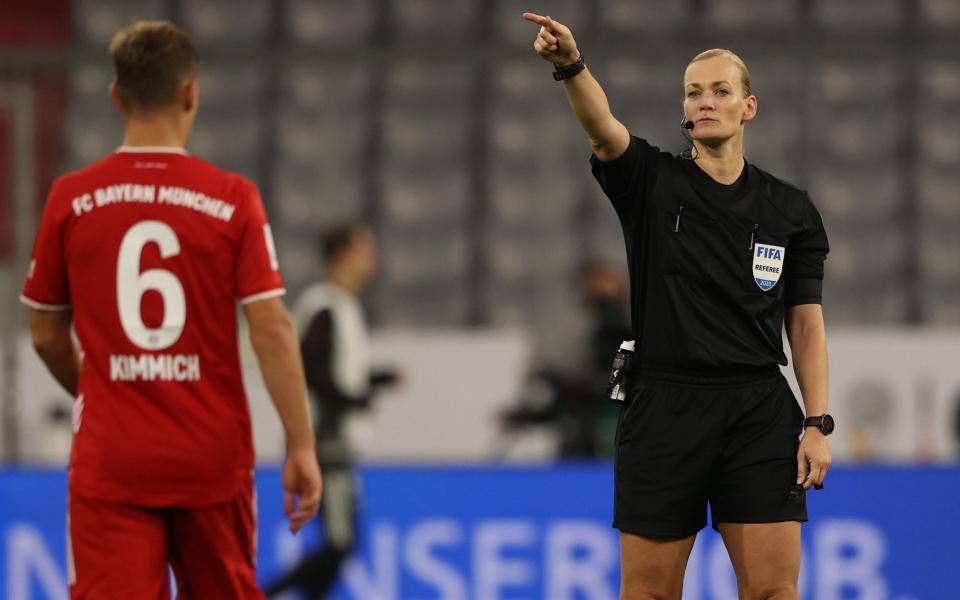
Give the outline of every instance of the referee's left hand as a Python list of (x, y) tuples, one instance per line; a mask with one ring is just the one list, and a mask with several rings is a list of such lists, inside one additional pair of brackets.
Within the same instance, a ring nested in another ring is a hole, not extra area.
[(797, 458), (797, 484), (802, 484), (805, 490), (814, 485), (822, 485), (828, 469), (832, 461), (832, 457), (828, 439), (820, 430), (814, 427), (809, 427), (805, 431), (800, 443)]

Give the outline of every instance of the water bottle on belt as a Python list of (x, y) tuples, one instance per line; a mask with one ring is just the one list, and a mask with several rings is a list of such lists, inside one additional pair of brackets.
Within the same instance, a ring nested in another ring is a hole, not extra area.
[(623, 402), (626, 400), (629, 388), (630, 375), (635, 363), (635, 342), (632, 340), (622, 342), (615, 356), (608, 385), (607, 395), (610, 400), (618, 402)]

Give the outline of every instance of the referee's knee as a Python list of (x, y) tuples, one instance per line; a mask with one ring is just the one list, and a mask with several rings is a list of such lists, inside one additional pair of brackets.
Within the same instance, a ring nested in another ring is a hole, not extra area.
[(620, 596), (620, 600), (680, 600), (682, 591), (682, 583), (678, 585), (662, 580), (656, 582), (650, 581), (640, 581), (627, 579), (622, 582)]
[(672, 594), (660, 591), (650, 590), (629, 590), (625, 588), (621, 590), (619, 600), (680, 600), (680, 594)]
[(775, 583), (764, 585), (759, 585), (744, 587), (740, 589), (740, 597), (746, 600), (798, 600), (799, 597), (797, 584), (789, 582)]

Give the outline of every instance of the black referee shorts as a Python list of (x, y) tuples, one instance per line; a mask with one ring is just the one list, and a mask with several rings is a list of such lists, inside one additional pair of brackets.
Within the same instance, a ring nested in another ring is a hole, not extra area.
[(705, 527), (708, 500), (714, 529), (721, 523), (758, 523), (807, 520), (805, 493), (792, 500), (788, 496), (797, 474), (796, 459), (804, 416), (786, 380), (778, 371), (757, 381), (757, 377), (703, 378), (642, 371), (635, 375), (629, 400), (621, 409), (616, 442), (614, 527), (623, 532), (654, 538), (677, 538), (690, 536)]

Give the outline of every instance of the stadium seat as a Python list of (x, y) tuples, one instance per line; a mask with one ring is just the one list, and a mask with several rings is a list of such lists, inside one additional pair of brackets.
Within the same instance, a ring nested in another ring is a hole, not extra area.
[(390, 25), (392, 35), (406, 42), (426, 39), (458, 41), (467, 38), (476, 38), (481, 8), (487, 3), (476, 0), (446, 0), (440, 5), (432, 0), (390, 0)]
[(579, 258), (579, 249), (576, 242), (579, 235), (577, 231), (576, 222), (571, 220), (565, 223), (539, 223), (517, 224), (511, 226), (501, 225), (489, 228), (485, 233), (485, 242), (491, 261), (491, 272), (502, 273), (508, 278), (513, 274), (521, 273), (523, 277), (537, 278), (538, 271), (546, 279), (550, 279), (555, 272), (567, 270), (577, 263)]
[(214, 112), (210, 106), (204, 119), (199, 119), (190, 140), (188, 148), (194, 154), (223, 168), (236, 171), (255, 180), (259, 180), (263, 175), (261, 161), (264, 123), (258, 115), (255, 107), (251, 107), (248, 111), (222, 114)]
[(888, 99), (894, 96), (900, 91), (902, 84), (902, 74), (896, 62), (885, 57), (878, 57), (871, 60), (847, 60), (833, 59), (814, 66), (812, 74), (814, 86), (808, 98), (819, 103), (824, 102), (834, 105), (844, 102), (861, 106), (865, 99), (875, 99), (876, 104), (888, 104)]
[(529, 47), (533, 42), (538, 30), (536, 25), (522, 19), (522, 12), (530, 12), (553, 17), (569, 27), (581, 37), (588, 33), (586, 25), (588, 21), (588, 7), (590, 3), (583, 0), (531, 0), (521, 3), (511, 0), (496, 0), (494, 9), (495, 27), (501, 39), (513, 45)]
[(960, 288), (955, 285), (944, 287), (937, 287), (933, 285), (924, 284), (925, 293), (922, 297), (923, 322), (929, 325), (942, 325), (953, 327), (960, 322)]
[(122, 120), (110, 103), (108, 88), (114, 77), (110, 63), (83, 61), (71, 72), (69, 84), (69, 104), (67, 108), (66, 127), (66, 168), (74, 169), (101, 158), (122, 144)]
[(467, 107), (461, 104), (441, 102), (424, 102), (428, 105), (423, 110), (414, 110), (410, 108), (396, 108), (388, 104), (383, 119), (384, 151), (388, 158), (424, 165), (433, 160), (442, 160), (452, 157), (465, 158), (471, 145), (469, 112)]
[(900, 282), (895, 281), (888, 284), (862, 285), (838, 285), (825, 280), (824, 297), (824, 316), (828, 329), (833, 325), (843, 324), (852, 325), (864, 325), (882, 323), (898, 323), (906, 320), (908, 308), (908, 295)]
[(469, 175), (465, 168), (452, 168), (432, 173), (411, 173), (407, 168), (392, 168), (387, 164), (381, 175), (383, 218), (387, 221), (398, 225), (443, 224), (458, 224), (467, 221), (471, 195)]
[(958, 190), (960, 190), (960, 176), (954, 168), (944, 166), (939, 168), (930, 168), (922, 169), (918, 178), (918, 195), (922, 227), (921, 234), (929, 226), (934, 228), (938, 225), (950, 227), (956, 226), (960, 232), (960, 200), (958, 200)]
[(582, 255), (583, 261), (601, 261), (621, 269), (621, 273), (627, 273), (627, 264), (622, 229), (615, 212), (606, 197), (597, 194), (597, 198), (591, 200), (588, 205), (593, 211), (588, 222), (588, 227), (584, 233), (584, 244)]
[(824, 107), (815, 115), (811, 114), (811, 123), (817, 134), (807, 140), (823, 152), (821, 157), (829, 162), (837, 161), (861, 164), (865, 161), (888, 161), (898, 156), (898, 147), (902, 142), (904, 133), (903, 128), (904, 122), (896, 107), (888, 103), (868, 106), (860, 105), (837, 107)]
[(940, 286), (960, 282), (960, 234), (956, 228), (956, 222), (937, 228), (930, 227), (924, 230), (919, 240), (921, 277), (927, 282)]
[(284, 18), (284, 38), (296, 44), (305, 45), (332, 45), (366, 47), (377, 21), (377, 11), (380, 4), (377, 0), (324, 0), (320, 2), (313, 0), (287, 0)]
[(259, 108), (263, 104), (265, 89), (265, 75), (263, 63), (255, 60), (233, 61), (228, 62), (212, 60), (203, 61), (200, 76), (201, 93), (200, 116), (199, 121), (211, 114), (220, 114), (227, 112), (242, 111)]
[(402, 287), (380, 286), (375, 292), (373, 301), (374, 311), (380, 324), (390, 327), (428, 327), (437, 328), (462, 326), (469, 321), (472, 301), (463, 280), (452, 284)]
[(632, 35), (642, 31), (644, 36), (664, 37), (689, 26), (692, 11), (689, 0), (599, 0), (598, 5), (598, 13), (600, 29), (604, 34), (626, 33)]
[(954, 107), (922, 105), (918, 111), (919, 130), (918, 139), (922, 141), (918, 146), (922, 164), (939, 164), (945, 167), (960, 165), (960, 125), (953, 118), (931, 118), (930, 115), (937, 115), (952, 114), (960, 107), (959, 103)]
[[(488, 284), (485, 301), (491, 311), (492, 321), (499, 325), (510, 325), (533, 329), (538, 325), (534, 320), (538, 318), (538, 313), (545, 311), (569, 298), (575, 296), (576, 280), (572, 273), (565, 277), (556, 279), (551, 282), (519, 280), (515, 281), (492, 281)], [(552, 327), (548, 321), (544, 327)]]
[(275, 4), (266, 0), (192, 0), (179, 4), (182, 15), (182, 21), (194, 36), (201, 52), (206, 48), (246, 48), (255, 47), (265, 41), (271, 19), (271, 13)]
[(290, 110), (305, 112), (315, 110), (329, 110), (335, 106), (355, 112), (366, 103), (372, 81), (370, 64), (364, 59), (328, 61), (312, 61), (291, 59), (283, 68), (279, 83), (281, 91), (277, 99), (279, 104), (278, 109), (282, 112)]
[(94, 106), (103, 106), (112, 111), (109, 98), (109, 87), (114, 78), (112, 64), (102, 60), (89, 60), (78, 64), (70, 71), (70, 108), (75, 105)]
[(156, 19), (170, 18), (166, 0), (74, 0), (72, 7), (75, 31), (78, 43), (83, 46), (105, 49), (116, 32), (130, 23), (133, 18)]
[(818, 168), (811, 174), (809, 192), (830, 231), (830, 227), (838, 223), (848, 223), (855, 226), (868, 227), (872, 225), (882, 226), (887, 223), (896, 222), (901, 216), (904, 190), (901, 170), (895, 161), (884, 164), (873, 164), (858, 170), (836, 169), (825, 166)]
[(956, 60), (941, 60), (929, 61), (922, 65), (919, 71), (922, 94), (922, 98), (927, 101), (939, 105), (960, 103), (960, 63)]
[(313, 231), (348, 221), (363, 220), (369, 208), (362, 171), (354, 165), (350, 168), (335, 164), (292, 164), (280, 161), (275, 169), (271, 188), (273, 197), (268, 200), (284, 230)]
[(813, 12), (817, 22), (824, 27), (833, 29), (850, 30), (874, 30), (897, 27), (903, 20), (905, 9), (901, 0), (844, 0), (840, 2), (833, 0), (813, 0)]
[(285, 286), (287, 290), (287, 302), (288, 306), (295, 302), (298, 295), (306, 286), (319, 280), (321, 273), (321, 267), (322, 261), (316, 232), (303, 232), (299, 234), (295, 232), (288, 232), (281, 236), (275, 233), (278, 259), (282, 268)]
[(413, 108), (426, 101), (442, 104), (467, 100), (475, 84), (475, 80), (469, 68), (459, 59), (403, 59), (392, 64), (386, 78), (386, 92), (388, 100)]
[(933, 30), (948, 31), (955, 31), (960, 24), (960, 4), (953, 0), (919, 0), (919, 13), (922, 23), (928, 28)]
[(98, 107), (88, 111), (79, 106), (71, 106), (67, 119), (66, 140), (66, 169), (77, 169), (108, 155), (121, 145), (123, 138), (122, 120), (108, 108)]
[(707, 3), (707, 19), (709, 23), (723, 29), (748, 30), (755, 28), (786, 28), (795, 24), (799, 15), (798, 0), (725, 0), (721, 2)]
[(826, 266), (827, 277), (832, 281), (853, 286), (879, 281), (896, 281), (900, 279), (906, 264), (907, 256), (906, 233), (895, 223), (888, 223), (882, 227), (858, 229), (836, 226), (829, 230), (830, 250)]

